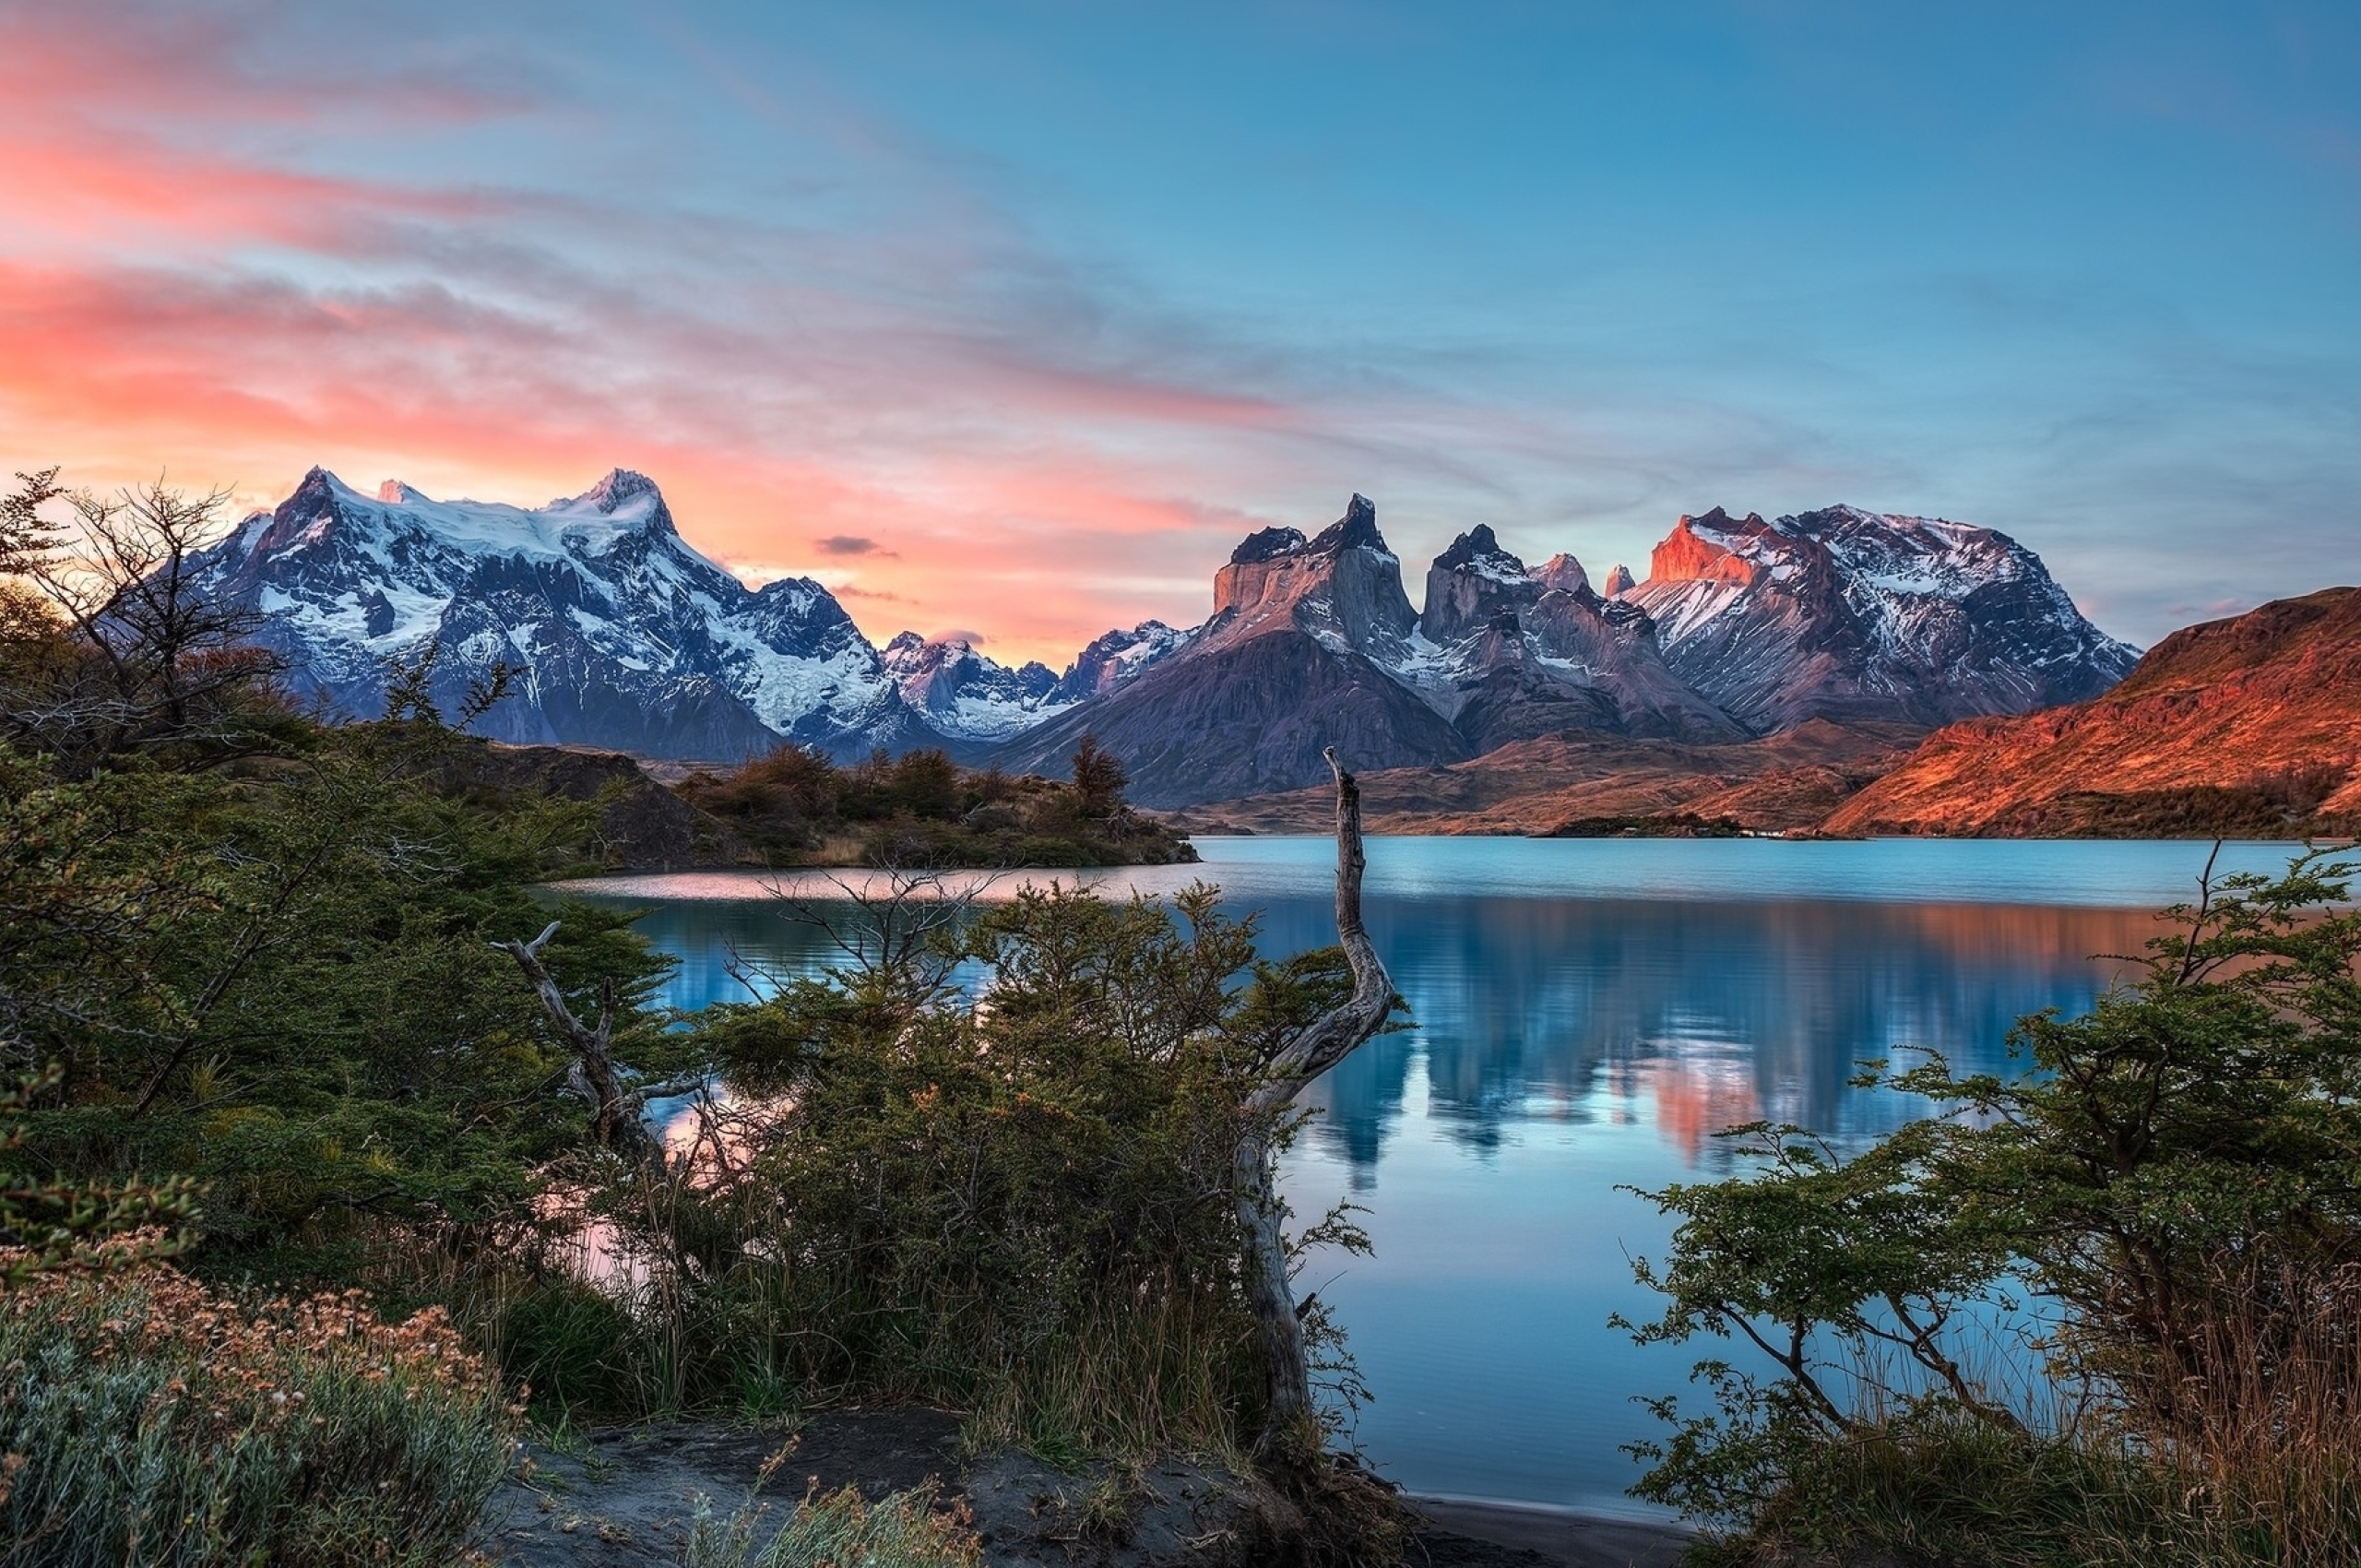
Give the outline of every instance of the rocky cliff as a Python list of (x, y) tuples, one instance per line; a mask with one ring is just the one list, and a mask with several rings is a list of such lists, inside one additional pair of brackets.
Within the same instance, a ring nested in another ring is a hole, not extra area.
[(2031, 552), (1991, 529), (1838, 508), (1786, 518), (1685, 517), (1655, 552), (1649, 583), (1635, 586), (1619, 567), (1603, 596), (1570, 553), (1530, 568), (1485, 525), (1465, 531), (1429, 564), (1423, 610), (1413, 611), (1370, 502), (1356, 494), (1340, 520), (1317, 535), (1275, 527), (1246, 537), (1215, 576), (1212, 618), (1121, 694), (1086, 701), (994, 754), (1009, 767), (1057, 770), (1083, 733), (1094, 732), (1127, 762), (1142, 802), (1167, 806), (1314, 786), (1326, 777), (1320, 748), (1334, 742), (1366, 770), (1458, 763), (1545, 736), (1726, 746), (1824, 718), (1849, 725), (1928, 727), (1966, 713), (2017, 712), (2106, 689), (2135, 656), (2089, 624)]
[(1321, 749), (1335, 744), (1362, 768), (1464, 756), (1467, 746), (1449, 722), (1391, 671), (1413, 653), (1418, 621), (1400, 585), (1399, 564), (1379, 532), (1373, 505), (1357, 494), (1339, 521), (1311, 539), (1292, 529), (1265, 529), (1243, 540), (1216, 575), (1213, 615), (1176, 650), (1122, 686), (1015, 739), (993, 755), (1011, 771), (1062, 772), (1082, 734), (1094, 734), (1122, 759), (1133, 778), (1133, 798), (1153, 807), (1293, 788), (1326, 775)]

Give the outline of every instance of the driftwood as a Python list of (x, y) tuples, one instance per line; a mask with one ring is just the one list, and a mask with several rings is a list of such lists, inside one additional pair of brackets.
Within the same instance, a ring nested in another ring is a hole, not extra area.
[(614, 1017), (611, 999), (602, 1002), (595, 1026), (578, 1018), (541, 961), (540, 953), (560, 926), (552, 921), (530, 942), (514, 940), (491, 944), (511, 956), (533, 987), (551, 1023), (575, 1056), (568, 1071), (568, 1088), (592, 1105), (591, 1131), (596, 1143), (643, 1163), (661, 1162), (661, 1142), (646, 1128), (641, 1112), (649, 1089), (625, 1089), (611, 1051)]
[(1250, 1309), (1257, 1324), (1269, 1385), (1269, 1417), (1257, 1446), (1268, 1450), (1300, 1432), (1311, 1413), (1310, 1371), (1301, 1318), (1293, 1299), (1283, 1226), (1287, 1211), (1276, 1192), (1272, 1136), (1300, 1091), (1383, 1028), (1394, 1006), (1395, 990), (1363, 926), (1359, 899), (1365, 866), (1359, 792), (1331, 747), (1324, 752), (1335, 780), (1337, 860), (1335, 907), (1339, 937), (1355, 981), (1350, 998), (1297, 1032), (1275, 1053), (1244, 1105), (1244, 1132), (1233, 1155), (1238, 1215), (1247, 1237), (1246, 1281)]

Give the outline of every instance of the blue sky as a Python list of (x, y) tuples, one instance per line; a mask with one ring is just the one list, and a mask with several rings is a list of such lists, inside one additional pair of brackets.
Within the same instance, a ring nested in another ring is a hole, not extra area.
[(1200, 618), (1212, 569), (1239, 533), (1275, 521), (1315, 528), (1364, 491), (1410, 570), (1478, 521), (1525, 553), (1635, 566), (1681, 511), (1793, 511), (1839, 501), (1997, 526), (2036, 548), (2102, 625), (2142, 644), (2186, 622), (2353, 578), (2361, 442), (2361, 6), (71, 6), (0, 1), (0, 85), (27, 106), (0, 146), (0, 461), (53, 462), (98, 482), (166, 471), (267, 503), (314, 460), (367, 484), (395, 472), (432, 492), (536, 501), (625, 462), (662, 480), (690, 538), (753, 576), (808, 571), (840, 588), (867, 630), (978, 631), (995, 652), (1057, 658), (1109, 624)]

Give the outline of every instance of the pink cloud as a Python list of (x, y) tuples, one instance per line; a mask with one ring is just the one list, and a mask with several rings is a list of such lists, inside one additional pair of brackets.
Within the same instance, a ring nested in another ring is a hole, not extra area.
[[(1106, 348), (1072, 326), (1097, 309), (967, 194), (921, 181), (931, 202), (846, 231), (767, 214), (670, 211), (658, 196), (484, 179), (463, 186), (389, 178), (382, 160), (345, 159), (390, 123), (429, 133), (507, 116), (525, 124), (572, 111), (476, 72), (440, 73), (397, 53), (374, 74), (343, 58), (289, 57), (305, 12), (268, 6), (193, 18), (174, 6), (102, 19), (85, 8), (38, 10), (0, 47), (0, 91), (16, 95), (0, 146), (0, 467), (65, 462), (74, 480), (105, 484), (167, 472), (188, 485), (235, 484), (243, 502), (269, 504), (314, 461), (363, 483), (396, 475), (434, 493), (532, 502), (577, 490), (617, 463), (656, 474), (690, 540), (718, 560), (845, 578), (841, 592), (925, 624), (982, 625), (998, 655), (1060, 661), (1107, 626), (1203, 614), (1210, 573), (1236, 534), (1267, 520), (1195, 500), (1206, 451), (1262, 443), (1275, 464), (1303, 443), (1331, 441), (1319, 415), (1268, 391), (1144, 368), (1175, 357)], [(844, 137), (868, 160), (898, 156), (879, 134)]]

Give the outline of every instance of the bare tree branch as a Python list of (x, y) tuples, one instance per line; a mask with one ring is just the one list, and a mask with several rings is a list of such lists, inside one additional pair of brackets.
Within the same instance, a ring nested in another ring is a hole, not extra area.
[(541, 951), (561, 925), (553, 920), (533, 940), (491, 944), (510, 956), (534, 989), (553, 1028), (575, 1054), (568, 1083), (593, 1105), (591, 1131), (599, 1146), (623, 1153), (642, 1164), (661, 1162), (661, 1143), (646, 1128), (640, 1113), (646, 1092), (625, 1090), (611, 1053), (613, 1011), (611, 997), (602, 1001), (596, 1024), (587, 1024), (575, 1014), (541, 960)]
[(1351, 996), (1299, 1030), (1275, 1053), (1261, 1082), (1243, 1103), (1244, 1126), (1233, 1157), (1238, 1216), (1247, 1238), (1246, 1280), (1250, 1308), (1257, 1323), (1270, 1386), (1268, 1419), (1257, 1445), (1267, 1451), (1286, 1444), (1303, 1430), (1311, 1412), (1310, 1370), (1302, 1320), (1292, 1297), (1284, 1226), (1287, 1209), (1276, 1192), (1273, 1137), (1287, 1109), (1306, 1087), (1381, 1030), (1393, 1012), (1397, 994), (1363, 924), (1360, 903), (1365, 861), (1359, 790), (1332, 747), (1324, 752), (1335, 781), (1337, 858), (1335, 908), (1338, 933), (1355, 980)]

